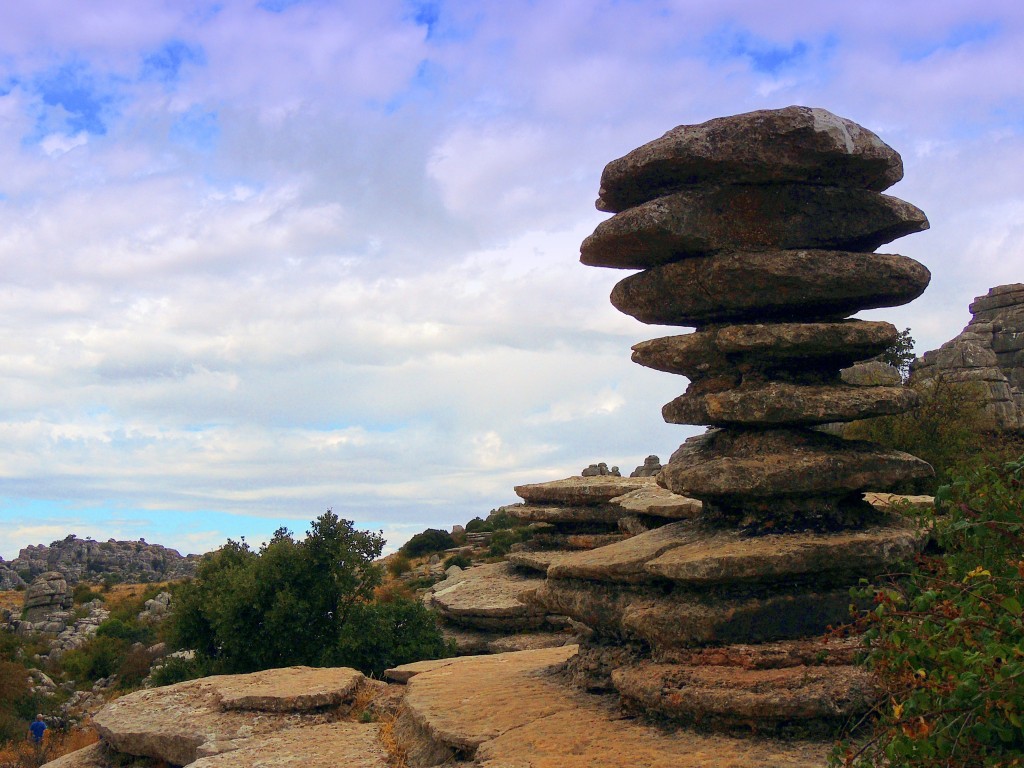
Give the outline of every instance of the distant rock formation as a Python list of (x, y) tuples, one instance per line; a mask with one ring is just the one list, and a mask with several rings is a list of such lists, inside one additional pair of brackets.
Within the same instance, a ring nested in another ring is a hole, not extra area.
[[(126, 582), (141, 582), (177, 579), (193, 575), (200, 559), (200, 555), (182, 556), (178, 551), (156, 544), (149, 544), (144, 541), (116, 541), (112, 539), (102, 542), (69, 536), (62, 540), (53, 542), (49, 546), (39, 545), (24, 547), (14, 560), (5, 563), (0, 559), (0, 588), (15, 589), (21, 580), (31, 581), (41, 574), (52, 571), (59, 572), (68, 583), (74, 584), (82, 580), (98, 580), (111, 576)], [(2, 587), (5, 582), (11, 586)]]
[(661, 471), (662, 467), (660, 459), (657, 455), (648, 455), (645, 459), (643, 464), (630, 473), (630, 478), (641, 477), (655, 477)]
[(985, 411), (994, 429), (1001, 431), (1024, 431), (1024, 284), (1018, 283), (994, 287), (985, 296), (977, 297), (970, 307), (972, 319), (960, 334), (937, 349), (927, 352), (912, 364), (911, 382), (938, 379), (951, 382), (975, 382), (983, 388)]
[(604, 461), (599, 463), (590, 465), (581, 472), (581, 476), (585, 477), (604, 476), (620, 476), (620, 472), (618, 466), (613, 466), (610, 470)]
[(54, 571), (42, 573), (26, 590), (24, 596), (22, 619), (17, 622), (16, 631), (20, 634), (32, 631), (39, 632), (60, 633), (66, 628), (73, 602), (66, 580), (61, 573)]

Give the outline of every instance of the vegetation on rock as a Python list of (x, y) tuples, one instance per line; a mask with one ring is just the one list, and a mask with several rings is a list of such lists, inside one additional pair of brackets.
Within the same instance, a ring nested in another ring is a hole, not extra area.
[(876, 766), (906, 766), (910, 768), (1002, 768), (1024, 765), (1024, 510), (1024, 460), (974, 468), (941, 489), (937, 499), (944, 514), (932, 520), (942, 554), (923, 557), (914, 573), (892, 576), (882, 587), (862, 590), (857, 596), (873, 596), (876, 607), (858, 621), (869, 649), (866, 660), (881, 691), (870, 736), (839, 746), (831, 764), (865, 768)]

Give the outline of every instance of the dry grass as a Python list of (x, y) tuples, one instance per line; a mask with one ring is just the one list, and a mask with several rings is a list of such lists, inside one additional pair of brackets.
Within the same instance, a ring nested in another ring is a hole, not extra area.
[(16, 590), (10, 590), (6, 591), (0, 591), (0, 609), (6, 608), (14, 612), (18, 611), (22, 608), (24, 596), (24, 592)]
[(62, 733), (49, 730), (45, 733), (41, 749), (27, 739), (23, 741), (5, 745), (0, 751), (0, 768), (31, 768), (55, 760), (59, 757), (86, 747), (97, 742), (100, 738), (91, 727), (86, 726), (66, 733)]
[(378, 737), (388, 756), (388, 762), (391, 768), (408, 768), (408, 759), (406, 751), (398, 742), (395, 735), (395, 724), (398, 716), (390, 716), (381, 719)]

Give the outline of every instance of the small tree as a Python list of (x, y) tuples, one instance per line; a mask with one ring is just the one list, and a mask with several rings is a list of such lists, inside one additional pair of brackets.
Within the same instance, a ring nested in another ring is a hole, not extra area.
[[(313, 522), (305, 540), (297, 541), (282, 527), (257, 553), (244, 542), (231, 542), (203, 560), (194, 579), (178, 588), (168, 634), (172, 646), (196, 650), (198, 666), (208, 673), (231, 673), (302, 664), (317, 666), (356, 663), (371, 670), (377, 666), (366, 662), (372, 646), (379, 657), (392, 652), (386, 641), (373, 646), (374, 638), (362, 637), (360, 645), (351, 641), (364, 621), (379, 622), (372, 614), (374, 590), (382, 581), (382, 567), (374, 563), (385, 543), (381, 534), (356, 530), (353, 524), (328, 511)], [(434, 652), (431, 643), (424, 641), (423, 658)], [(351, 663), (343, 650), (358, 646)], [(418, 603), (410, 610), (426, 613), (426, 609)], [(441, 637), (433, 624), (434, 639)]]
[(911, 364), (915, 358), (914, 349), (915, 342), (910, 333), (910, 329), (906, 328), (898, 334), (897, 339), (879, 355), (873, 359), (892, 365), (898, 370), (904, 382), (908, 381)]

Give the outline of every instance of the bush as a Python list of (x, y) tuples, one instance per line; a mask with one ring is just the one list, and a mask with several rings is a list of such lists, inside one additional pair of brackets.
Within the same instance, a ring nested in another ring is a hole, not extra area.
[(403, 545), (400, 552), (410, 558), (440, 552), (456, 545), (450, 533), (446, 531), (437, 529), (428, 529), (413, 536), (410, 540)]
[(136, 643), (151, 644), (155, 639), (154, 633), (151, 627), (141, 625), (135, 620), (127, 621), (117, 618), (110, 618), (98, 625), (96, 637), (109, 637), (123, 640), (129, 643)]
[(195, 660), (176, 656), (167, 658), (153, 670), (150, 678), (153, 685), (159, 687), (202, 677), (202, 672)]
[(390, 575), (395, 578), (399, 577), (404, 573), (410, 570), (412, 566), (410, 558), (400, 551), (389, 558), (387, 565), (387, 569)]
[(910, 486), (899, 490), (906, 492), (923, 492), (934, 493), (937, 487), (948, 482), (964, 459), (977, 454), (986, 442), (983, 393), (976, 384), (947, 382), (939, 378), (911, 384), (920, 397), (919, 406), (908, 412), (850, 423), (843, 430), (844, 438), (867, 440), (878, 443), (888, 448), (907, 452), (929, 462), (935, 470), (935, 479), (916, 487)]
[(120, 638), (95, 636), (80, 648), (69, 651), (62, 656), (61, 663), (64, 670), (75, 682), (77, 689), (83, 690), (91, 686), (95, 681), (115, 674), (130, 647), (130, 643)]
[(411, 654), (432, 652), (441, 635), (436, 627), (396, 608), (373, 602), (375, 588), (382, 582), (382, 568), (372, 561), (379, 556), (385, 542), (379, 534), (357, 531), (350, 521), (341, 520), (329, 511), (315, 521), (304, 541), (294, 541), (288, 531), (280, 528), (269, 543), (255, 553), (244, 543), (231, 542), (203, 561), (194, 580), (178, 587), (167, 639), (176, 647), (195, 649), (198, 668), (205, 673), (247, 672), (281, 666), (351, 664), (370, 672)]
[(443, 638), (437, 624), (437, 617), (416, 599), (399, 598), (388, 602), (367, 603), (356, 606), (351, 619), (342, 631), (330, 661), (333, 665), (354, 667), (369, 675), (380, 677), (387, 668), (419, 660), (441, 658), (454, 655), (454, 650)]
[(512, 529), (510, 530), (501, 530), (495, 531), (491, 538), (488, 551), (489, 555), (494, 557), (503, 556), (510, 552), (512, 545), (526, 540), (527, 535), (524, 529)]
[(491, 527), (491, 530), (506, 530), (522, 526), (522, 522), (508, 513), (501, 511), (493, 511), (488, 515), (487, 522)]
[(457, 554), (449, 557), (442, 563), (445, 570), (453, 566), (457, 566), (464, 569), (470, 567), (472, 564), (472, 560), (464, 554)]
[(475, 517), (464, 526), (467, 533), (486, 532), (492, 531), (494, 529), (492, 524), (479, 517)]
[(80, 582), (74, 586), (72, 593), (72, 597), (75, 605), (80, 605), (96, 599), (103, 601), (106, 598), (100, 592), (94, 591), (90, 585), (84, 582)]
[(904, 579), (890, 581), (874, 591), (875, 609), (859, 620), (869, 649), (867, 661), (882, 694), (871, 734), (859, 744), (848, 742), (836, 750), (831, 764), (851, 766), (906, 766), (910, 768), (963, 768), (978, 766), (1018, 766), (1024, 764), (1024, 587), (1024, 460), (972, 470), (939, 491), (938, 500), (948, 515), (935, 518), (936, 536), (944, 554), (922, 558), (919, 569)]

